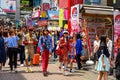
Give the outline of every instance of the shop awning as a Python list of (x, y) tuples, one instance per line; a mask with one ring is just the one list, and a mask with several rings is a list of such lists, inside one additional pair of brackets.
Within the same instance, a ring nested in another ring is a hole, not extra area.
[(90, 14), (95, 14), (108, 15), (113, 15), (113, 9), (114, 11), (113, 7), (107, 6), (93, 5), (83, 5), (83, 9), (85, 10), (85, 13)]

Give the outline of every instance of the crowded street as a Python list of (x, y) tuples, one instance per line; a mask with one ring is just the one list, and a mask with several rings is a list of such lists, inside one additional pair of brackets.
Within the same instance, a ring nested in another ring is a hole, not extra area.
[(120, 0), (0, 0), (0, 80), (120, 80)]
[[(96, 80), (98, 75), (98, 72), (93, 69), (94, 66), (85, 66), (83, 69), (79, 70), (75, 70), (75, 72), (73, 73), (71, 73), (68, 71), (69, 72), (68, 75), (69, 76), (63, 76), (63, 74), (59, 72), (58, 71), (58, 61), (56, 61), (54, 62), (52, 58), (51, 61), (50, 61), (48, 69), (49, 73), (48, 77), (43, 77), (41, 67), (41, 65), (33, 66), (33, 71), (35, 72), (31, 73), (26, 73), (25, 71), (25, 67), (18, 66), (18, 71), (17, 75), (16, 73), (10, 73), (9, 71), (9, 67), (7, 64), (6, 67), (3, 68), (3, 72), (0, 73), (0, 80)], [(112, 76), (109, 76), (109, 79), (107, 80), (114, 80), (116, 79)]]

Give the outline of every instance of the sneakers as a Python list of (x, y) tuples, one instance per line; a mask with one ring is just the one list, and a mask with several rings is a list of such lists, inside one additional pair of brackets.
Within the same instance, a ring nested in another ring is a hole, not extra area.
[(62, 74), (65, 76), (68, 76), (68, 73), (66, 71)]
[(22, 67), (25, 65), (23, 64), (19, 65)]
[(17, 69), (14, 69), (14, 72), (17, 73), (18, 72)]
[(61, 69), (60, 70), (59, 68), (58, 73), (61, 73)]
[(27, 67), (26, 72), (32, 72), (34, 71), (30, 68), (28, 68)]
[(70, 69), (70, 73), (71, 71), (73, 74), (74, 70), (75, 69)]

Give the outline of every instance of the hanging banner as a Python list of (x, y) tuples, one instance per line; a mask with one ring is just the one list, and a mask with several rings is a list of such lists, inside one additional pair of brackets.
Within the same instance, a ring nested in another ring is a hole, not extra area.
[(116, 58), (117, 52), (118, 54), (118, 49), (120, 49), (120, 11), (114, 11), (114, 54)]
[(63, 27), (64, 14), (63, 15), (64, 11), (65, 10), (61, 9), (59, 11), (59, 26), (62, 27)]
[(71, 9), (71, 35), (74, 33), (78, 33), (79, 31), (79, 3), (78, 5), (72, 6)]

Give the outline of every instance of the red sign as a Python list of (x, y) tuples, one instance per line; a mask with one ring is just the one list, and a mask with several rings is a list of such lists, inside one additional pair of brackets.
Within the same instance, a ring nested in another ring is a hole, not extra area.
[(42, 11), (50, 10), (50, 4), (48, 3), (43, 3), (42, 6)]
[(45, 26), (49, 23), (48, 22), (47, 20), (41, 20), (39, 21), (38, 22), (38, 26)]
[(73, 6), (77, 4), (83, 4), (83, 0), (71, 0), (71, 6)]
[(68, 1), (70, 0), (59, 0), (59, 7), (62, 8), (67, 8), (68, 6)]

